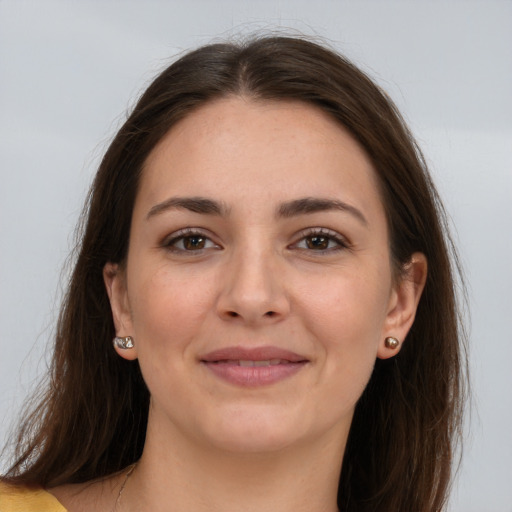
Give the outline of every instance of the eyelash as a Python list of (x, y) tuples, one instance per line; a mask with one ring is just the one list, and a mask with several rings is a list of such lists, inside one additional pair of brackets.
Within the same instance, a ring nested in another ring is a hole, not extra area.
[[(300, 250), (317, 253), (320, 255), (331, 254), (338, 251), (349, 249), (351, 245), (345, 237), (334, 231), (324, 228), (314, 227), (316, 228), (309, 228), (301, 232), (298, 241), (293, 243), (290, 247), (294, 247)], [(328, 247), (324, 249), (313, 249), (308, 247), (298, 248), (299, 243), (304, 242), (308, 239), (316, 238), (314, 237), (327, 239), (328, 244), (334, 241), (337, 244), (333, 247)]]
[(220, 247), (212, 241), (210, 236), (197, 229), (191, 228), (185, 228), (164, 239), (161, 245), (168, 250), (177, 254), (190, 253), (202, 254), (204, 250), (212, 248), (212, 246), (194, 250), (176, 247), (176, 244), (180, 241), (185, 241), (186, 239), (197, 238), (202, 238), (208, 243), (212, 243), (215, 249)]
[[(307, 228), (299, 234), (300, 238), (288, 247), (295, 248), (304, 251), (321, 254), (331, 254), (334, 252), (344, 250), (350, 248), (350, 244), (345, 237), (334, 231), (324, 228), (315, 228)], [(179, 254), (189, 253), (202, 254), (205, 250), (213, 248), (218, 249), (221, 247), (211, 240), (211, 237), (200, 230), (193, 228), (184, 228), (164, 239), (161, 246), (172, 252)], [(204, 239), (206, 244), (210, 243), (212, 246), (193, 250), (193, 249), (180, 248), (176, 247), (176, 243), (194, 238), (200, 238)], [(335, 246), (322, 249), (313, 249), (310, 247), (298, 247), (301, 242), (307, 243), (307, 238), (311, 239), (316, 237), (326, 239), (328, 246), (331, 242), (335, 242)]]

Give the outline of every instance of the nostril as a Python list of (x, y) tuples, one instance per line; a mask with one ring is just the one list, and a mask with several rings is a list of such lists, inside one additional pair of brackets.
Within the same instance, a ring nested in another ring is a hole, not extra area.
[(271, 317), (275, 316), (275, 312), (273, 311), (269, 311), (265, 313), (265, 316)]
[(237, 317), (240, 315), (234, 311), (229, 311), (228, 314), (229, 316), (235, 318), (233, 317)]

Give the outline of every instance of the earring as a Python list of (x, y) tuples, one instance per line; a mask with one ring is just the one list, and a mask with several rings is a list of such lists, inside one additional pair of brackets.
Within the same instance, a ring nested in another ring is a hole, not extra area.
[(133, 338), (130, 336), (123, 337), (119, 337), (115, 336), (113, 340), (113, 346), (123, 350), (130, 349), (134, 347)]
[(399, 347), (400, 343), (398, 339), (393, 337), (386, 337), (385, 340), (385, 347), (392, 350), (396, 350)]

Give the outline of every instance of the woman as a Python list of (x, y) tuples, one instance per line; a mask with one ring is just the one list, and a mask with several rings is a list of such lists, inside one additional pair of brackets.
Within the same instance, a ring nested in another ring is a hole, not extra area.
[(0, 511), (37, 501), (38, 510), (155, 511), (189, 510), (439, 511), (445, 503), (462, 411), (462, 359), (453, 270), (442, 207), (418, 149), (392, 103), (360, 70), (328, 49), (300, 39), (270, 36), (239, 44), (214, 44), (191, 52), (166, 69), (148, 88), (108, 149), (91, 189), (79, 253), (59, 322), (49, 389), (21, 428), (16, 459), (4, 481)]

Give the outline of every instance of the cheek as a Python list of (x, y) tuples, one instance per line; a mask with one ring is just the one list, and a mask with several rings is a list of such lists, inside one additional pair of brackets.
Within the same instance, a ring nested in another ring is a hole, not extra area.
[(152, 273), (148, 272), (137, 279), (137, 283), (133, 282), (133, 290), (138, 292), (130, 297), (131, 311), (138, 358), (143, 376), (153, 398), (159, 404), (166, 403), (170, 391), (175, 402), (180, 404), (185, 411), (187, 404), (186, 398), (189, 394), (190, 377), (186, 372), (194, 358), (197, 350), (197, 340), (202, 338), (206, 315), (211, 309), (213, 290), (206, 285), (208, 279), (194, 279), (189, 275), (186, 279), (182, 273), (171, 272), (163, 268)]
[(299, 296), (305, 297), (302, 308), (310, 312), (308, 316), (312, 325), (325, 334), (319, 338), (335, 348), (347, 344), (351, 346), (356, 351), (359, 346), (363, 346), (370, 341), (377, 342), (386, 317), (390, 288), (390, 280), (376, 277), (379, 269), (365, 275), (348, 270), (337, 275), (326, 277), (322, 282), (310, 283)]
[(370, 276), (362, 276), (355, 273), (348, 274), (332, 280), (328, 285), (319, 288), (319, 293), (309, 295), (308, 300), (303, 302), (302, 308), (309, 313), (303, 317), (308, 319), (306, 327), (314, 336), (317, 342), (317, 346), (322, 353), (320, 359), (324, 365), (324, 371), (319, 373), (322, 377), (330, 395), (339, 398), (339, 403), (354, 404), (362, 393), (371, 375), (375, 362), (387, 309), (389, 289), (388, 283)]
[(164, 267), (154, 272), (142, 275), (133, 288), (136, 292), (130, 298), (132, 321), (136, 338), (141, 350), (145, 352), (146, 347), (158, 351), (161, 357), (163, 351), (174, 352), (179, 349), (184, 350), (188, 344), (200, 330), (206, 316), (211, 309), (214, 295), (213, 287), (207, 284), (211, 281), (204, 275), (199, 279), (194, 279), (194, 276), (186, 275), (182, 272), (171, 272)]

